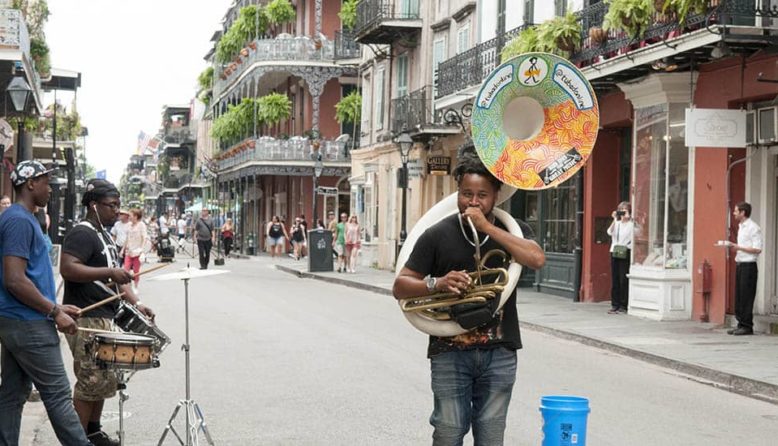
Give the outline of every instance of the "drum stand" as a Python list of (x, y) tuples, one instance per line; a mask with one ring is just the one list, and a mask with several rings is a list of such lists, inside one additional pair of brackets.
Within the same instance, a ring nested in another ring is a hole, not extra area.
[[(179, 442), (180, 445), (187, 446), (198, 445), (198, 432), (202, 431), (209, 445), (213, 446), (214, 443), (206, 424), (202, 410), (196, 402), (191, 398), (190, 385), (190, 355), (189, 332), (189, 301), (188, 288), (189, 278), (183, 278), (185, 290), (185, 344), (181, 346), (185, 353), (185, 383), (186, 393), (185, 400), (181, 400), (175, 408), (167, 424), (159, 441), (158, 446), (162, 445), (168, 433), (172, 432)], [(182, 408), (185, 410), (185, 423), (186, 429), (185, 438), (185, 442), (173, 426), (173, 422)]]
[(119, 431), (117, 432), (120, 444), (120, 446), (124, 446), (124, 409), (123, 411), (124, 402), (129, 399), (129, 395), (125, 391), (127, 387), (127, 384), (134, 373), (119, 369), (115, 372), (118, 380), (119, 400)]

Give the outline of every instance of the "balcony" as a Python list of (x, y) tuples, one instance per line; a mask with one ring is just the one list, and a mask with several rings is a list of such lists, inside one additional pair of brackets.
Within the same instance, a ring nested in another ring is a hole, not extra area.
[(287, 34), (281, 34), (273, 39), (258, 39), (252, 42), (229, 64), (215, 68), (214, 97), (218, 97), (244, 73), (258, 63), (267, 63), (272, 65), (273, 62), (295, 63), (306, 62), (319, 65), (335, 64), (336, 60), (358, 58), (360, 54), (359, 46), (353, 39), (353, 35), (346, 32), (336, 33), (336, 40), (327, 40), (319, 41), (307, 36), (294, 36)]
[[(12, 73), (18, 70), (25, 73), (26, 80), (33, 90), (33, 106), (39, 114), (42, 109), (41, 104), (42, 90), (40, 77), (34, 67), (30, 51), (30, 39), (28, 30), (22, 14), (18, 9), (0, 9), (0, 73), (7, 73), (0, 76), (0, 82), (8, 83)], [(10, 104), (5, 104), (5, 95), (0, 95), (0, 110), (14, 110)]]
[(355, 29), (356, 33), (356, 41), (363, 44), (391, 44), (400, 40), (404, 46), (415, 46), (422, 29), (422, 21), (420, 16), (419, 7), (420, 2), (402, 1), (399, 5), (394, 2), (386, 0), (361, 0), (357, 7), (357, 16)]
[(473, 87), (479, 87), (484, 79), (496, 68), (500, 61), (499, 51), (506, 43), (530, 25), (523, 25), (502, 35), (481, 43), (470, 49), (457, 55), (452, 58), (440, 63), (438, 67), (435, 97), (437, 99), (456, 94)]
[[(312, 160), (311, 156), (313, 152), (312, 143), (309, 139), (301, 137), (294, 137), (285, 140), (268, 137), (261, 137), (257, 139), (251, 138), (237, 144), (222, 152), (218, 157), (218, 168), (220, 172), (252, 162), (269, 162), (281, 165), (291, 163), (296, 164), (306, 162), (312, 165)], [(350, 163), (350, 157), (344, 142), (332, 140), (321, 140), (319, 149), (324, 163), (333, 162)]]
[(570, 60), (580, 67), (595, 87), (607, 88), (614, 84), (644, 76), (653, 71), (689, 70), (692, 64), (700, 64), (722, 56), (713, 50), (724, 41), (732, 53), (749, 54), (767, 46), (778, 44), (778, 36), (774, 35), (777, 30), (778, 8), (758, 8), (759, 0), (713, 0), (705, 13), (688, 15), (685, 26), (680, 26), (676, 16), (655, 12), (650, 24), (643, 36), (636, 37), (611, 29), (603, 42), (593, 41), (589, 34), (590, 28), (601, 28), (608, 9), (608, 4), (599, 3), (584, 9), (577, 14), (582, 30), (582, 48), (571, 56)]
[(406, 131), (410, 132), (411, 137), (416, 140), (425, 140), (435, 136), (450, 134), (458, 134), (461, 128), (447, 124), (436, 118), (433, 103), (433, 90), (431, 86), (426, 86), (401, 97), (392, 100), (392, 132), (396, 134)]
[(356, 42), (354, 33), (349, 31), (342, 30), (342, 31), (335, 31), (334, 50), (334, 59), (337, 60), (358, 59), (361, 55), (361, 46)]

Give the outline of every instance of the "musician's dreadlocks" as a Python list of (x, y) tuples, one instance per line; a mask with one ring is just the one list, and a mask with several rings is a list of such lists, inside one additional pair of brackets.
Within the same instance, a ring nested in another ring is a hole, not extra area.
[(495, 189), (495, 191), (499, 191), (502, 184), (502, 182), (492, 175), (480, 159), (472, 146), (462, 148), (460, 151), (457, 165), (454, 170), (454, 175), (457, 185), (459, 186), (465, 174), (476, 174), (487, 178), (491, 182)]

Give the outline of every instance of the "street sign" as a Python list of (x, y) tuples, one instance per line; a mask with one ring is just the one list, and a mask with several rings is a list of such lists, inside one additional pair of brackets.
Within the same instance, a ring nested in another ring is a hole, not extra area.
[(338, 194), (338, 189), (335, 187), (331, 187), (319, 186), (317, 189), (318, 194), (328, 196), (337, 196)]

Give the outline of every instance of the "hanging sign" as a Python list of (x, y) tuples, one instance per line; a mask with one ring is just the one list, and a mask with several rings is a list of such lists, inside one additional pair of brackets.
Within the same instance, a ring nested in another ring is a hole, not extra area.
[(450, 171), (451, 157), (441, 156), (433, 156), (428, 158), (427, 165), (429, 175), (449, 175)]
[(686, 109), (685, 121), (686, 125), (685, 132), (685, 145), (690, 147), (746, 148), (746, 110), (712, 109), (696, 109)]

